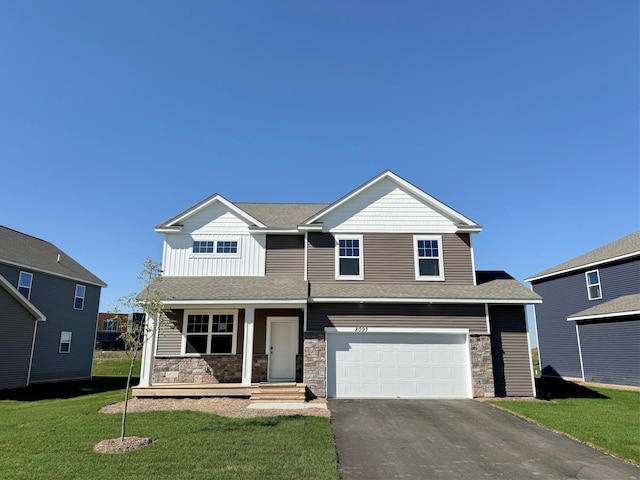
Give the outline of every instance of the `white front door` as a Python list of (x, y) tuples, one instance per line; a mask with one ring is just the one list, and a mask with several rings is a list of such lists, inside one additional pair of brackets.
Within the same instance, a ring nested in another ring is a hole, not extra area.
[(296, 360), (296, 356), (298, 349), (298, 317), (267, 317), (267, 339), (268, 367), (268, 381), (295, 381)]

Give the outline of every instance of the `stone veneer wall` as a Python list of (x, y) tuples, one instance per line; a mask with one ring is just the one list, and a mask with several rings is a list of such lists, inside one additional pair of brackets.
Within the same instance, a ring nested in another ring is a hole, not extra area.
[(472, 381), (473, 397), (493, 398), (495, 394), (491, 342), (490, 335), (470, 335), (469, 339), (472, 369)]
[(303, 381), (307, 387), (309, 398), (326, 398), (326, 341), (324, 332), (305, 332), (304, 337), (304, 352)]

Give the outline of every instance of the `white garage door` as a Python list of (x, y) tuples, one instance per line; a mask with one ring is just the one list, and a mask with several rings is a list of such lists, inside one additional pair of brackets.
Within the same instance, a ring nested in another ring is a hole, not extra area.
[(327, 393), (329, 398), (471, 398), (470, 372), (468, 348), (465, 334), (399, 333), (340, 333), (327, 333)]

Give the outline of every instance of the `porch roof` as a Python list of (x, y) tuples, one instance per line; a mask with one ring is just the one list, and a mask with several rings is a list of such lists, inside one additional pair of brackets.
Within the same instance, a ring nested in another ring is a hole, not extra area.
[(306, 301), (308, 294), (308, 282), (302, 279), (290, 278), (281, 278), (246, 276), (208, 277), (180, 276), (166, 276), (152, 285), (152, 289), (161, 292), (161, 296), (172, 302), (183, 301), (207, 301), (214, 300), (235, 301), (258, 300), (272, 301), (279, 300), (297, 300)]
[(622, 296), (576, 313), (567, 317), (568, 320), (581, 320), (596, 319), (610, 317), (615, 317), (640, 314), (640, 294), (632, 294), (630, 295)]

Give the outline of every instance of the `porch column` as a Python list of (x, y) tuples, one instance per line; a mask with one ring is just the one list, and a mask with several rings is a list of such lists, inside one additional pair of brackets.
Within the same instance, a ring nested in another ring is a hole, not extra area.
[(242, 376), (242, 386), (251, 386), (252, 369), (253, 363), (253, 348), (254, 330), (255, 308), (249, 307), (245, 309), (244, 330), (243, 353)]
[(141, 364), (141, 369), (139, 385), (141, 387), (147, 387), (151, 386), (151, 379), (153, 368), (153, 363), (157, 334), (157, 320), (154, 316), (147, 314), (145, 322), (145, 329), (144, 336), (148, 335), (143, 344)]

